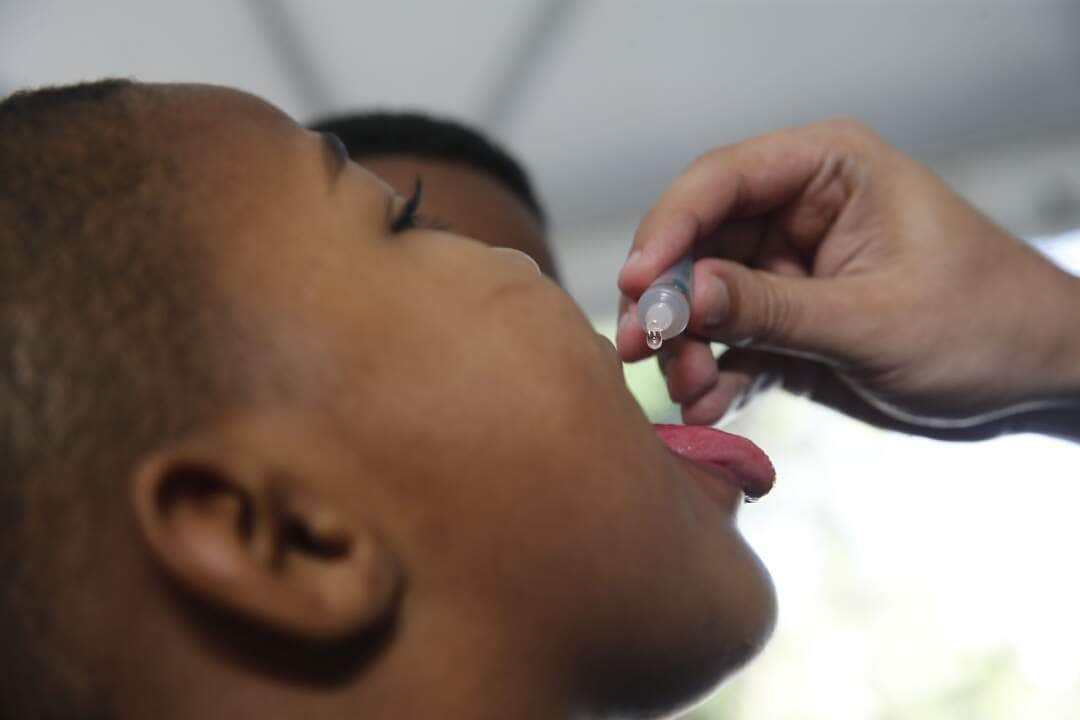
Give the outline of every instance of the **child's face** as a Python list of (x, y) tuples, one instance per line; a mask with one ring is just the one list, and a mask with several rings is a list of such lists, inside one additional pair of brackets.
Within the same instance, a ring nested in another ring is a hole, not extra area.
[(526, 205), (496, 179), (485, 172), (461, 164), (406, 155), (382, 155), (363, 159), (358, 162), (384, 180), (399, 194), (410, 195), (417, 177), (422, 178), (424, 189), (424, 214), (451, 232), (469, 237), (492, 246), (513, 248), (531, 255), (548, 277), (554, 277), (554, 264), (540, 224)]
[(627, 390), (615, 352), (557, 286), (526, 265), (471, 239), (441, 231), (390, 229), (405, 202), (366, 169), (335, 156), (331, 145), (259, 100), (229, 90), (190, 90), (192, 107), (213, 130), (202, 140), (210, 179), (205, 211), (213, 256), (241, 318), (274, 343), (276, 359), (312, 403), (340, 426), (361, 470), (351, 482), (323, 487), (339, 507), (375, 523), (401, 561), (406, 579), (400, 642), (424, 642), (410, 636), (410, 620), (429, 612), (459, 619), (482, 617), (490, 632), (525, 657), (546, 657), (575, 683), (612, 687), (637, 677), (645, 694), (669, 700), (702, 692), (757, 650), (774, 622), (773, 594), (767, 576), (734, 527), (739, 491), (664, 448)]

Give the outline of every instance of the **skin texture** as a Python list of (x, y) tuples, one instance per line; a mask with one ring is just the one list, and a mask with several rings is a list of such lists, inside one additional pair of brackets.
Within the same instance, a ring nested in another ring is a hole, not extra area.
[[(1039, 430), (1080, 437), (1080, 328), (1074, 317), (1080, 301), (1080, 281), (1059, 270), (1019, 240), (999, 229), (920, 165), (854, 122), (842, 120), (766, 135), (703, 154), (674, 181), (640, 225), (631, 254), (618, 279), (622, 294), (618, 346), (622, 358), (633, 361), (649, 355), (643, 333), (633, 320), (636, 299), (669, 264), (692, 248), (696, 257), (690, 333), (679, 341), (664, 345), (660, 359), (670, 393), (688, 423), (711, 424), (763, 387), (776, 382), (878, 425), (943, 437), (969, 438), (1016, 430)], [(709, 346), (710, 340), (735, 346), (716, 360)]]
[(400, 195), (408, 197), (412, 192), (417, 178), (423, 179), (424, 214), (432, 223), (457, 234), (476, 239), (491, 247), (508, 247), (524, 252), (533, 258), (547, 277), (557, 278), (555, 266), (544, 237), (543, 229), (526, 205), (496, 179), (482, 171), (459, 164), (407, 155), (385, 155), (358, 159), (359, 163), (384, 180)]
[(371, 172), (333, 156), (323, 140), (256, 98), (228, 90), (186, 86), (173, 89), (174, 117), (200, 117), (197, 156), (205, 246), (230, 306), (262, 351), (250, 359), (252, 373), (276, 367), (288, 381), (226, 417), (144, 457), (130, 478), (130, 520), (112, 529), (110, 564), (102, 576), (107, 618), (89, 632), (112, 648), (112, 695), (122, 698), (124, 717), (527, 718), (630, 716), (672, 711), (695, 700), (757, 651), (771, 631), (775, 613), (772, 584), (734, 527), (739, 491), (672, 454), (659, 441), (624, 385), (618, 360), (565, 293), (526, 264), (461, 235), (420, 228), (392, 234), (389, 224), (405, 202)]

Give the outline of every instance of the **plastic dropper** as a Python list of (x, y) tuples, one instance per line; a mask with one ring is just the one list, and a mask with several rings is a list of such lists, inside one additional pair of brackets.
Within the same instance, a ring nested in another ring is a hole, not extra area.
[(686, 255), (658, 277), (641, 296), (638, 302), (638, 320), (646, 334), (646, 341), (649, 348), (655, 350), (660, 348), (664, 340), (671, 339), (684, 331), (689, 322), (693, 261), (691, 255)]

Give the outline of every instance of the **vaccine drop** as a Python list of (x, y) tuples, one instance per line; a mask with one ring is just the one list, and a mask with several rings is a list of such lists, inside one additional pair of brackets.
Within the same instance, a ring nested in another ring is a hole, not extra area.
[(665, 339), (671, 339), (683, 332), (688, 324), (690, 313), (689, 300), (691, 292), (692, 269), (693, 261), (691, 256), (687, 255), (657, 278), (638, 299), (637, 314), (641, 328), (646, 332), (646, 343), (649, 349), (654, 351), (659, 349)]

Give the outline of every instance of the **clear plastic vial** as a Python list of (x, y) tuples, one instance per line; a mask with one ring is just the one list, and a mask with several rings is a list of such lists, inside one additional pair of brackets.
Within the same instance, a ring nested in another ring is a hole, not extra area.
[(647, 345), (654, 350), (660, 348), (664, 340), (671, 339), (684, 331), (689, 322), (693, 261), (692, 256), (686, 255), (658, 277), (640, 297), (638, 303), (638, 320), (646, 335)]

